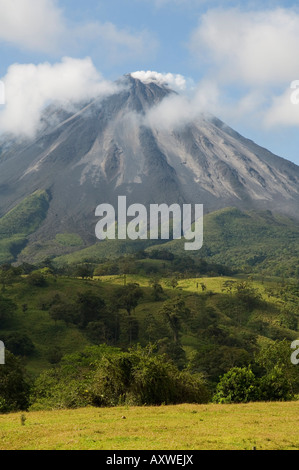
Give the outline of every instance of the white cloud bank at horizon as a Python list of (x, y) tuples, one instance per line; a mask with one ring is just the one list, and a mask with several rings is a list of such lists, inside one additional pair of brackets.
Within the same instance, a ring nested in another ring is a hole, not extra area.
[(29, 137), (33, 137), (38, 129), (41, 121), (42, 112), (46, 105), (52, 102), (57, 102), (63, 107), (68, 107), (70, 103), (77, 103), (95, 97), (103, 97), (113, 93), (118, 89), (115, 84), (104, 79), (94, 66), (90, 58), (82, 59), (75, 59), (66, 57), (60, 62), (52, 65), (46, 62), (38, 65), (30, 64), (15, 64), (9, 67), (7, 74), (3, 79), (5, 87), (6, 102), (5, 106), (0, 112), (0, 133), (6, 132)]

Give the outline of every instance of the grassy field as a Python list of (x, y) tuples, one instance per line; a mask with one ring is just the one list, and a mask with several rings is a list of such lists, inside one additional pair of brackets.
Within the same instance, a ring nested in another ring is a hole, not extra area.
[(255, 446), (257, 450), (299, 450), (298, 422), (299, 402), (288, 403), (265, 403), (233, 405), (185, 405), (150, 408), (146, 407), (126, 407), (106, 409), (92, 408), (65, 411), (33, 412), (24, 414), (25, 424), (21, 423), (21, 413), (0, 416), (0, 450), (252, 450)]

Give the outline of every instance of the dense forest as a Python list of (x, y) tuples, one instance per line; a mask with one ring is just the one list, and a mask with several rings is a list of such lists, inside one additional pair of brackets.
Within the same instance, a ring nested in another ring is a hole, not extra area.
[(0, 266), (0, 339), (5, 343), (6, 365), (0, 368), (0, 411), (5, 413), (16, 410), (68, 408), (89, 406), (114, 406), (120, 404), (151, 405), (185, 403), (223, 403), (295, 399), (299, 392), (299, 368), (291, 362), (291, 343), (297, 339), (299, 287), (298, 279), (254, 277), (205, 260), (179, 256), (165, 250), (152, 250), (101, 262), (56, 266), (48, 259), (38, 266), (25, 263), (17, 267), (7, 264)]

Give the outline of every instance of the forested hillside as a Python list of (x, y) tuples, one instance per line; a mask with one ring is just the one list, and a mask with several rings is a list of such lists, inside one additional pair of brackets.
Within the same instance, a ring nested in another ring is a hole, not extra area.
[[(298, 368), (290, 363), (291, 343), (297, 339), (299, 287), (297, 279), (255, 277), (233, 274), (224, 266), (180, 257), (167, 251), (156, 251), (149, 258), (144, 252), (100, 263), (75, 265), (58, 269), (48, 260), (43, 267), (24, 264), (17, 268), (6, 264), (0, 269), (1, 295), (0, 337), (5, 343), (11, 369), (25, 370), (23, 391), (20, 398), (11, 403), (10, 393), (3, 391), (3, 410), (20, 406), (57, 407), (74, 407), (92, 404), (103, 406), (129, 401), (136, 404), (177, 403), (188, 400), (197, 402), (228, 399), (222, 380), (233, 381), (236, 373), (239, 381), (249, 380), (255, 391), (252, 396), (244, 396), (238, 390), (232, 401), (289, 399), (299, 392)], [(141, 394), (142, 384), (153, 393), (151, 397)], [(152, 373), (157, 379), (156, 388), (151, 389)], [(107, 385), (111, 381), (119, 384), (112, 389)], [(10, 369), (1, 369), (2, 374)]]

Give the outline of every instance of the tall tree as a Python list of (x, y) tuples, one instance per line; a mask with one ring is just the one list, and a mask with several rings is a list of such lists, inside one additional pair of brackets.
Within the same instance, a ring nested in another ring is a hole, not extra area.
[(182, 324), (182, 320), (187, 317), (190, 312), (186, 306), (184, 300), (180, 297), (176, 297), (175, 299), (171, 299), (166, 301), (163, 305), (159, 312), (161, 314), (165, 317), (173, 333), (173, 338), (175, 343), (178, 343), (179, 341), (180, 332)]
[(139, 303), (139, 302), (143, 296), (143, 292), (138, 283), (130, 283), (122, 288), (122, 289), (118, 291), (118, 306), (125, 309), (127, 311), (129, 319), (129, 341), (131, 345), (132, 339), (133, 327), (138, 328), (137, 320), (132, 317), (132, 313), (135, 309)]

